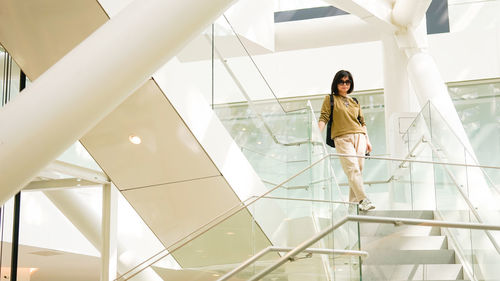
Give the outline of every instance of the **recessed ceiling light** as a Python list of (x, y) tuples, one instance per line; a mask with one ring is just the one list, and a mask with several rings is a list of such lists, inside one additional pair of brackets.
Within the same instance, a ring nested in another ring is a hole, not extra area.
[(30, 273), (31, 274), (39, 270), (39, 268), (30, 268), (29, 274)]
[(258, 141), (257, 144), (259, 144), (259, 145), (263, 143), (260, 141)]
[(221, 276), (219, 275), (221, 274), (212, 274), (212, 276), (217, 277)]
[(140, 137), (135, 135), (130, 135), (129, 137), (129, 141), (134, 144), (140, 144), (142, 141)]
[(232, 232), (226, 232), (227, 235), (234, 235), (236, 233)]
[(242, 128), (242, 131), (246, 131), (246, 128)]

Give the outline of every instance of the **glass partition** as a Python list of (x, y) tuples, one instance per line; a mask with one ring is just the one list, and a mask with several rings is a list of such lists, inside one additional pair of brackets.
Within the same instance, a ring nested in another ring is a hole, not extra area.
[[(492, 179), (500, 170), (495, 167), (479, 167), (476, 156), (472, 153), (470, 148), (459, 139), (439, 112), (432, 104), (428, 103), (419, 114), (404, 136), (408, 144), (408, 154), (413, 159), (446, 163), (453, 163), (457, 165), (434, 165), (431, 171), (422, 164), (411, 164), (413, 170), (418, 165), (420, 171), (426, 175), (434, 174), (433, 183), (428, 180), (429, 176), (419, 176), (412, 172), (412, 176), (434, 186), (435, 191), (435, 209), (441, 218), (448, 221), (473, 222), (495, 224), (498, 220), (499, 207), (496, 203), (500, 198), (499, 188)], [(480, 276), (479, 269), (488, 271), (488, 263), (479, 265), (476, 256), (478, 249), (473, 242), (482, 238), (488, 241), (490, 249), (498, 248), (498, 233), (480, 232), (463, 229), (450, 229), (449, 233), (456, 243), (472, 274)], [(419, 205), (423, 202), (429, 202), (430, 196), (415, 196), (413, 204)], [(422, 190), (426, 188), (422, 186), (411, 190)], [(412, 187), (418, 183), (413, 180)]]
[[(295, 199), (277, 197), (272, 193), (257, 200), (251, 199), (246, 207), (240, 205), (224, 216), (202, 229), (169, 247), (169, 252), (165, 252), (147, 261), (140, 267), (119, 278), (118, 280), (139, 280), (138, 275), (146, 269), (152, 269), (164, 280), (175, 277), (189, 279), (193, 276), (206, 276), (215, 279), (229, 272), (234, 268), (268, 247), (275, 246), (282, 248), (292, 248), (315, 235), (347, 215), (356, 213), (357, 208), (349, 208), (346, 203), (321, 200)], [(311, 274), (318, 274), (324, 276), (332, 274), (335, 267), (342, 267), (355, 268), (357, 277), (359, 275), (359, 261), (343, 255), (326, 255), (312, 254), (312, 256), (304, 255), (304, 261), (299, 257), (300, 262), (316, 269)], [(348, 223), (314, 244), (310, 248), (325, 249), (359, 249), (359, 240), (357, 224), (353, 223)], [(235, 280), (247, 279), (279, 259), (285, 252), (271, 251), (234, 276)], [(282, 275), (297, 274), (297, 263), (293, 263), (267, 277), (271, 278)], [(176, 271), (162, 265), (167, 258), (174, 258), (184, 270)], [(274, 192), (282, 194), (277, 187)]]

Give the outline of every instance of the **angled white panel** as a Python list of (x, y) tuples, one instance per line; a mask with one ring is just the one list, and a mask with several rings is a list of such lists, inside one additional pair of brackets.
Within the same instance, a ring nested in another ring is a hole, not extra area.
[[(129, 98), (81, 139), (83, 144), (120, 190), (138, 187), (216, 176), (220, 174), (202, 148), (168, 101), (153, 81), (149, 80)], [(142, 138), (142, 143), (137, 145), (131, 143), (129, 139), (130, 135), (136, 135)]]
[(231, 190), (224, 178), (220, 176), (210, 178), (160, 185), (155, 186), (123, 191), (122, 193), (134, 208), (138, 211), (142, 218), (155, 233), (167, 248), (178, 240), (186, 236), (209, 221), (238, 204), (239, 200)]

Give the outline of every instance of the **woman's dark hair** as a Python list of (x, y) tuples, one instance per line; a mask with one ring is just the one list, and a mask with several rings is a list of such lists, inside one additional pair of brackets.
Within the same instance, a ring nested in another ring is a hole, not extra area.
[(337, 85), (341, 82), (342, 78), (347, 77), (351, 82), (349, 90), (346, 92), (349, 94), (353, 91), (354, 87), (354, 81), (352, 76), (350, 72), (346, 70), (341, 70), (336, 73), (332, 82), (331, 89), (331, 93), (338, 95), (338, 89)]

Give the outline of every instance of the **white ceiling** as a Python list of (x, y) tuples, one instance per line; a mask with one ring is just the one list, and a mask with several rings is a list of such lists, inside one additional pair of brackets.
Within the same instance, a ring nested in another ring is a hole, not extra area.
[[(51, 249), (41, 248), (23, 245), (19, 245), (19, 249), (18, 268), (33, 268), (34, 270), (30, 277), (29, 281), (65, 281), (69, 280), (80, 281), (98, 280), (100, 276), (100, 266), (101, 262), (99, 257), (70, 253), (62, 251), (58, 251)], [(2, 276), (10, 276), (10, 268), (11, 243), (3, 242), (2, 255)], [(1, 279), (8, 280), (3, 278)]]

